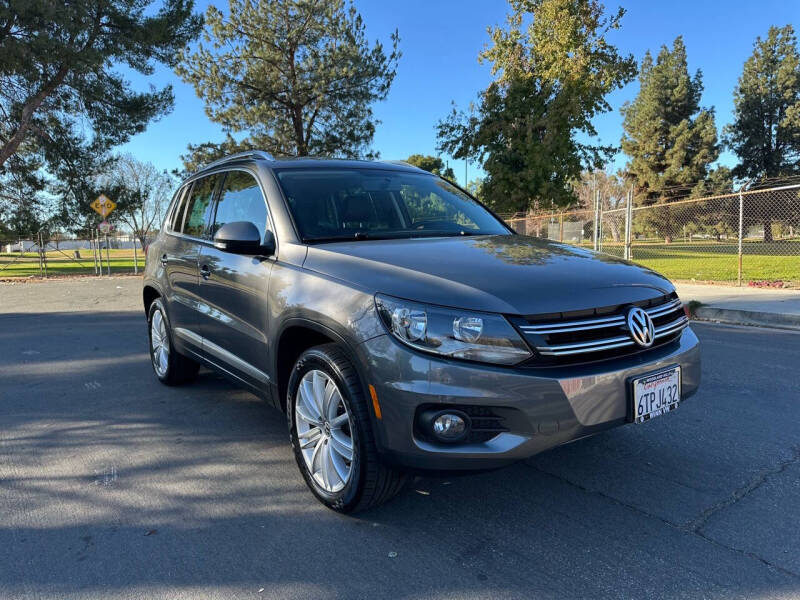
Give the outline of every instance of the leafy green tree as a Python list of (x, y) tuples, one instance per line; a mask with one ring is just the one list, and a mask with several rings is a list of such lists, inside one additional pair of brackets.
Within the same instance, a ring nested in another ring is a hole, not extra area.
[(188, 171), (203, 161), (243, 148), (259, 148), (275, 154), (296, 156), (319, 155), (350, 157), (368, 156), (376, 125), (371, 105), (386, 97), (394, 77), (399, 56), (397, 31), (391, 35), (392, 46), (388, 56), (380, 42), (369, 45), (363, 20), (351, 3), (344, 0), (230, 0), (227, 15), (212, 5), (207, 10), (204, 40), (195, 51), (184, 50), (177, 72), (183, 80), (193, 85), (198, 96), (205, 101), (208, 118), (222, 125), (229, 136), (222, 144), (189, 145), (189, 155), (183, 158)]
[(631, 56), (623, 57), (607, 39), (609, 32), (619, 28), (624, 9), (606, 17), (602, 4), (596, 0), (510, 0), (511, 10), (505, 27), (490, 28), (491, 45), (479, 54), (479, 60), (491, 63), (495, 79), (480, 96), (475, 111), (465, 112), (454, 109), (448, 117), (438, 123), (439, 149), (457, 158), (478, 158), (486, 172), (482, 190), (488, 204), (502, 213), (571, 205), (576, 199), (571, 182), (578, 178), (583, 168), (597, 168), (614, 154), (615, 147), (578, 142), (578, 136), (595, 137), (596, 132), (591, 120), (597, 115), (611, 110), (605, 95), (631, 80), (635, 74), (635, 62)]
[(431, 155), (412, 154), (405, 160), (410, 164), (419, 168), (440, 176), (452, 182), (456, 182), (456, 177), (452, 168), (445, 165), (444, 161), (439, 157), (429, 156)]
[(480, 201), (485, 203), (485, 197), (483, 188), (484, 180), (481, 178), (477, 178), (468, 182), (466, 189), (468, 193), (469, 193)]
[[(774, 178), (797, 174), (800, 170), (800, 55), (793, 26), (787, 25), (780, 28), (771, 26), (765, 39), (757, 37), (753, 53), (746, 61), (734, 93), (734, 122), (726, 128), (726, 141), (740, 159), (733, 171), (737, 177), (751, 179)], [(785, 217), (797, 212), (796, 198), (790, 207), (775, 198), (758, 195), (758, 202), (748, 202), (752, 211), (761, 213), (764, 220), (764, 241), (772, 241), (771, 219)]]
[(141, 92), (134, 91), (123, 75), (113, 70), (111, 64), (121, 64), (146, 75), (152, 74), (154, 61), (173, 65), (175, 53), (199, 33), (202, 18), (192, 13), (193, 0), (165, 0), (157, 13), (151, 14), (146, 0), (94, 0), (90, 2), (55, 2), (51, 0), (4, 0), (0, 5), (0, 168), (27, 142), (26, 152), (41, 152), (47, 158), (55, 158), (59, 147), (88, 123), (92, 129), (93, 145), (107, 147), (125, 142), (133, 134), (143, 131), (148, 122), (170, 110), (174, 101), (171, 88)]

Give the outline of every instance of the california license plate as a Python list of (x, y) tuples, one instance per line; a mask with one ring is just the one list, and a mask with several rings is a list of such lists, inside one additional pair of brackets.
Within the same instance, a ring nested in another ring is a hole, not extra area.
[(641, 423), (654, 417), (662, 415), (676, 408), (680, 404), (681, 382), (681, 373), (679, 365), (671, 368), (633, 379), (633, 406), (634, 422)]

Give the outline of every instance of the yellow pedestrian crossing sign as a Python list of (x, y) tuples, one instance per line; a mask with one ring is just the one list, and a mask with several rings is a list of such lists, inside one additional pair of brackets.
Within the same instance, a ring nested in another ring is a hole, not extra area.
[(97, 198), (90, 204), (91, 208), (101, 215), (104, 218), (108, 216), (116, 207), (115, 203), (103, 194), (102, 194)]

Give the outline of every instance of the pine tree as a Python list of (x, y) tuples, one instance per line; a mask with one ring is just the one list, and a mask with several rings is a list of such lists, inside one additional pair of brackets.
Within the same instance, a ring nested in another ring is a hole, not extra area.
[[(677, 37), (671, 50), (663, 45), (655, 61), (648, 51), (641, 64), (639, 77), (640, 89), (634, 101), (623, 105), (623, 124), (622, 151), (630, 157), (626, 170), (636, 186), (636, 202), (643, 205), (664, 204), (691, 193), (695, 186), (707, 179), (710, 165), (720, 156), (713, 110), (700, 107), (700, 102), (703, 89), (701, 70), (690, 76), (688, 69), (686, 50), (682, 37)], [(647, 227), (668, 238), (674, 233), (675, 226), (669, 209), (646, 211)]]
[[(726, 128), (726, 141), (739, 158), (739, 163), (734, 169), (734, 174), (740, 178), (752, 179), (773, 178), (800, 173), (800, 55), (795, 34), (791, 24), (780, 28), (771, 26), (766, 39), (756, 38), (753, 54), (746, 61), (734, 95), (734, 122)], [(760, 212), (764, 220), (764, 241), (772, 241), (771, 219), (788, 216), (798, 210), (796, 197), (789, 207), (774, 200), (759, 198), (758, 203), (750, 202), (752, 212)]]
[(190, 155), (182, 158), (188, 171), (203, 162), (235, 150), (258, 147), (278, 155), (300, 156), (319, 155), (350, 157), (369, 156), (376, 123), (371, 107), (373, 103), (386, 97), (395, 75), (400, 53), (398, 49), (399, 37), (396, 31), (391, 35), (392, 48), (387, 56), (381, 43), (368, 44), (364, 22), (350, 0), (230, 0), (226, 14), (212, 5), (207, 9), (205, 39), (194, 52), (183, 52), (177, 73), (185, 81), (193, 85), (198, 96), (204, 100), (208, 117), (223, 126), (229, 137), (221, 145), (207, 143), (189, 147)]

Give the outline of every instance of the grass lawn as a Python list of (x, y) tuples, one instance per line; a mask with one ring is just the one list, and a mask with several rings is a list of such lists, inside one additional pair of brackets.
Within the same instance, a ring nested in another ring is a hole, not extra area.
[[(92, 253), (87, 250), (80, 250), (80, 259), (73, 258), (73, 251), (50, 251), (46, 253), (48, 275), (93, 275), (95, 271), (94, 261)], [(39, 276), (40, 272), (38, 253), (29, 253), (0, 253), (0, 278)], [(111, 273), (132, 273), (134, 269), (134, 250), (120, 250), (110, 249), (109, 254)], [(140, 273), (144, 266), (144, 254), (138, 250), (138, 264)], [(102, 251), (102, 258), (103, 273), (107, 273), (106, 252)]]
[[(736, 281), (738, 268), (737, 245), (733, 243), (696, 242), (691, 244), (680, 243), (664, 244), (645, 243), (633, 244), (632, 249), (633, 261), (659, 272), (671, 279), (714, 281)], [(788, 282), (800, 283), (800, 241), (785, 241), (768, 243), (747, 241), (743, 245), (743, 280), (780, 280)], [(603, 251), (622, 257), (623, 251), (622, 245), (604, 245)]]

